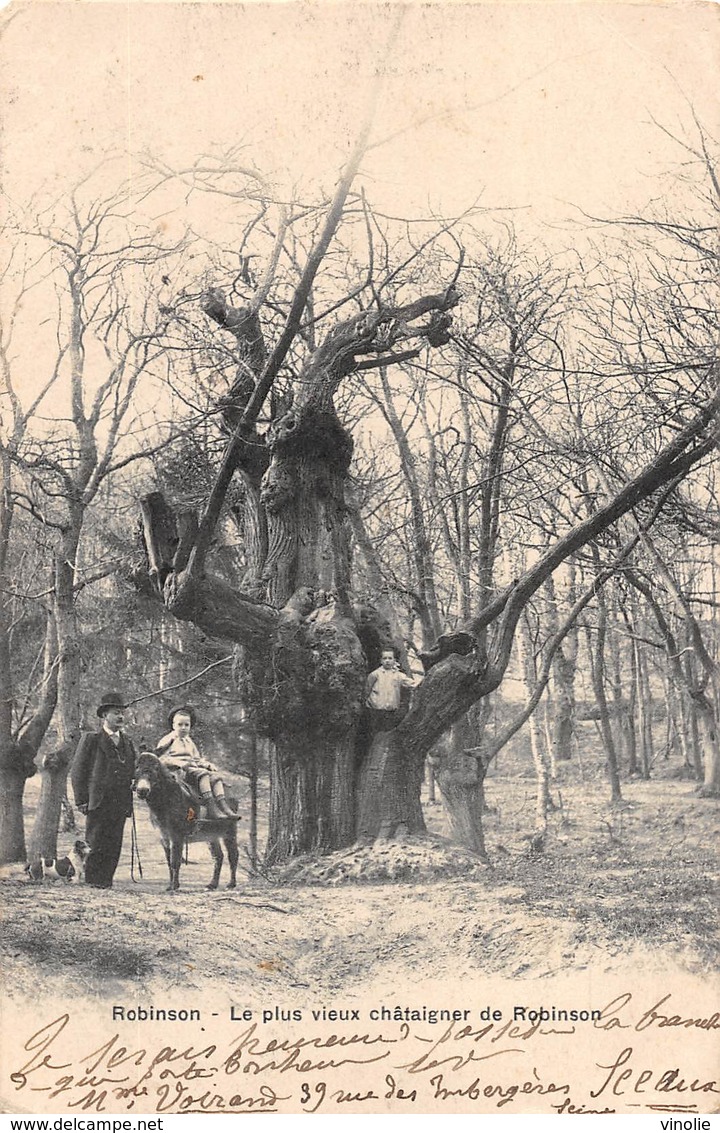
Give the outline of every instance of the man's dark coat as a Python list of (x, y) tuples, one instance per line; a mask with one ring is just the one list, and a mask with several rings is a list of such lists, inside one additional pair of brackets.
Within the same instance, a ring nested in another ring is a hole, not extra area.
[(115, 745), (106, 731), (102, 729), (97, 732), (83, 734), (77, 749), (72, 766), (71, 776), (76, 805), (87, 805), (89, 812), (99, 807), (107, 796), (113, 795), (119, 804), (124, 802), (126, 818), (132, 814), (132, 798), (131, 789), (137, 755), (131, 740), (121, 732), (119, 747)]
[(92, 850), (86, 868), (86, 882), (105, 888), (111, 886), (120, 855), (125, 821), (132, 813), (132, 784), (137, 756), (132, 742), (122, 732), (117, 748), (105, 729), (96, 732), (83, 734), (72, 765), (71, 776), (76, 805), (88, 807), (86, 838)]

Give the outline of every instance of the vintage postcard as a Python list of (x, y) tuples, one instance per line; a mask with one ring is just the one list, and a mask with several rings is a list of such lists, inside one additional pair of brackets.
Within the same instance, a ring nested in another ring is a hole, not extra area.
[(0, 13), (2, 119), (0, 310), (0, 888), (3, 966), (0, 1091), (4, 1113), (158, 1118), (167, 1114), (656, 1114), (665, 1128), (703, 1129), (720, 1107), (717, 890), (720, 775), (720, 563), (718, 553), (720, 107), (718, 6), (708, 3), (398, 3), (214, 3), (15, 0)]

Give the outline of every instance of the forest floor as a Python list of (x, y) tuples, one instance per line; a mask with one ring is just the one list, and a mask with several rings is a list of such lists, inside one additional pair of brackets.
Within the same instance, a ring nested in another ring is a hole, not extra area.
[[(194, 845), (181, 872), (181, 892), (168, 895), (165, 860), (144, 806), (137, 807), (143, 880), (130, 881), (128, 825), (124, 854), (112, 892), (11, 875), (0, 882), (3, 970), (8, 995), (123, 997), (121, 1002), (149, 1002), (160, 994), (167, 1003), (173, 992), (222, 988), (231, 1003), (250, 994), (281, 997), (285, 1004), (342, 993), (345, 1000), (424, 982), (480, 980), (485, 976), (530, 980), (568, 973), (680, 970), (700, 976), (710, 972), (718, 954), (720, 810), (716, 801), (700, 799), (669, 761), (654, 769), (653, 779), (624, 784), (625, 805), (611, 808), (602, 766), (588, 759), (563, 766), (552, 793), (560, 806), (551, 816), (542, 853), (532, 852), (534, 780), (505, 760), (488, 779), (486, 834), (490, 866), (443, 841), (443, 806), (426, 803), (426, 818), (433, 838), (357, 848), (275, 876), (252, 877), (247, 856), (242, 857), (237, 890), (205, 891), (212, 867), (206, 846)], [(29, 827), (37, 786), (31, 780), (27, 794)], [(60, 851), (68, 850), (76, 834), (61, 834)]]

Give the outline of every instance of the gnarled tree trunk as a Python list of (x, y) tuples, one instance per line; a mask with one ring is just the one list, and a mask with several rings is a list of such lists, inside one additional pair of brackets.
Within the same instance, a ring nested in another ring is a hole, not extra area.
[(445, 743), (436, 746), (434, 762), (436, 776), (448, 817), (450, 837), (453, 841), (486, 859), (483, 824), (483, 815), (485, 811), (484, 781), (488, 763), (483, 757), (482, 741), (483, 721), (476, 728), (467, 715), (453, 725), (445, 737)]
[[(224, 421), (232, 436), (213, 492), (200, 522), (180, 521), (157, 492), (143, 500), (143, 525), (147, 562), (135, 579), (147, 593), (161, 594), (169, 611), (244, 647), (236, 671), (244, 699), (259, 729), (273, 740), (268, 860), (338, 848), (354, 841), (364, 785), (376, 779), (360, 773), (371, 740), (361, 727), (366, 676), (379, 663), (382, 646), (399, 645), (382, 603), (353, 607), (351, 591), (351, 528), (347, 494), (353, 441), (337, 417), (333, 398), (341, 381), (357, 367), (382, 366), (395, 360), (394, 344), (417, 337), (446, 342), (447, 311), (458, 301), (453, 288), (402, 307), (369, 311), (338, 325), (308, 359), (291, 404), (286, 400), (264, 437), (255, 432), (254, 419), (270, 366), (278, 365), (277, 350), (266, 364), (258, 340), (258, 325), (246, 311), (231, 308), (217, 290), (207, 294), (205, 311), (238, 341), (238, 378), (224, 406)], [(245, 485), (246, 572), (242, 594), (205, 569), (213, 530), (219, 518), (228, 484), (237, 471)], [(392, 783), (402, 784), (400, 809), (415, 828), (423, 825), (419, 799), (424, 751), (418, 759), (398, 741), (383, 764), (382, 797), (394, 798)], [(418, 350), (404, 350), (399, 358), (415, 356)], [(413, 322), (428, 316), (429, 321), (414, 329)]]

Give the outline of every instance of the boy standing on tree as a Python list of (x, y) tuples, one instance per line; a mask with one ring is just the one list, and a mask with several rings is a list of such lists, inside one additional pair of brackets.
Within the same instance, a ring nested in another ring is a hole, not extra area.
[(369, 674), (366, 683), (365, 698), (370, 717), (371, 733), (393, 730), (400, 723), (406, 711), (402, 703), (402, 690), (416, 688), (423, 679), (419, 673), (414, 677), (407, 676), (399, 667), (395, 650), (391, 647), (382, 650), (380, 667)]

